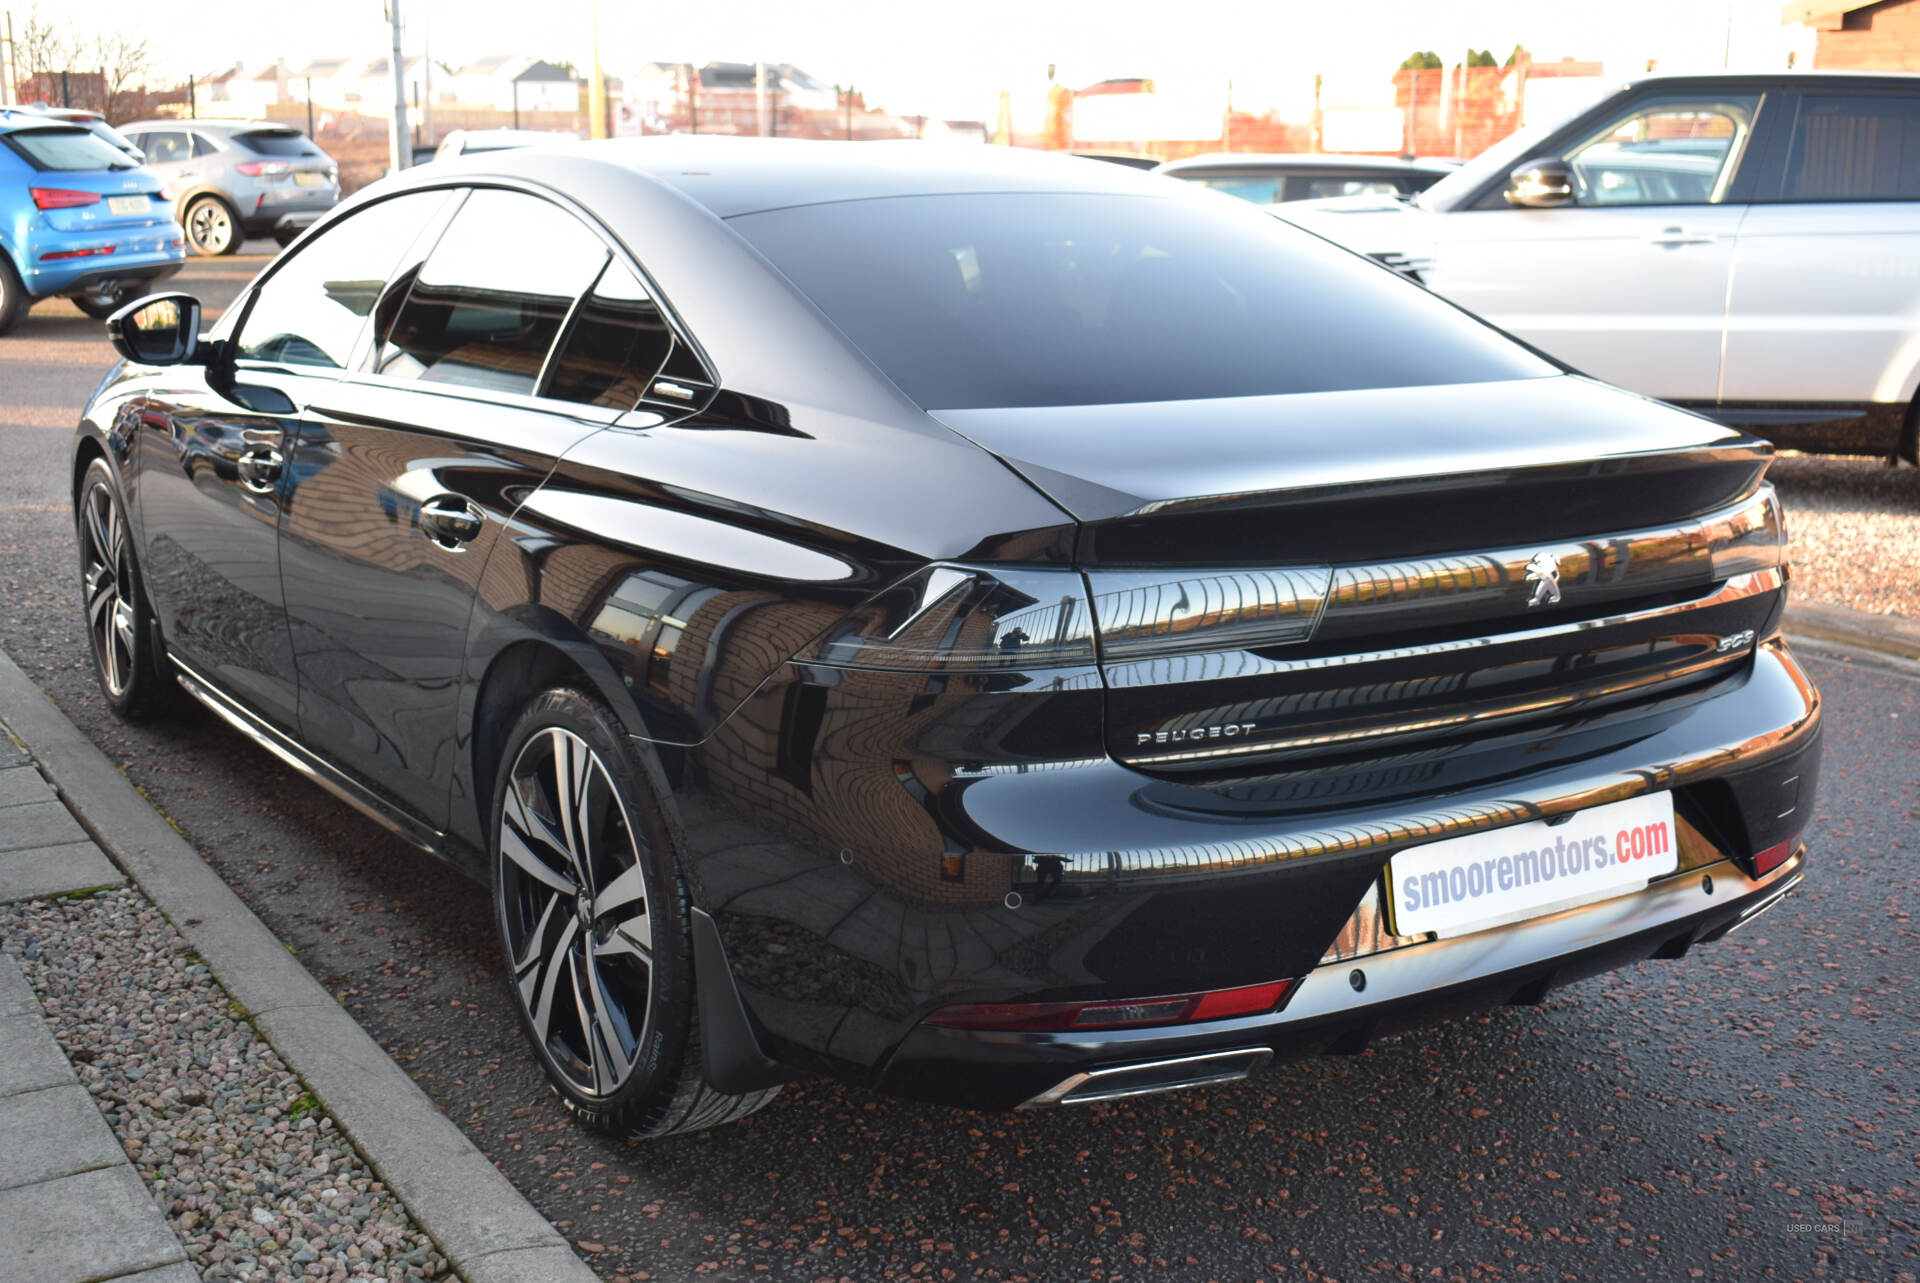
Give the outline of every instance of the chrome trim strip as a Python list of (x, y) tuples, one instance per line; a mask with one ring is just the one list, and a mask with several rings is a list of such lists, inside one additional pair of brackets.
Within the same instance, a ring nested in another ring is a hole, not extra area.
[[(1227, 1083), (1243, 1079), (1272, 1058), (1271, 1048), (1252, 1047), (1139, 1062), (1117, 1067), (1075, 1073), (1019, 1105), (1019, 1109), (1041, 1109), (1063, 1104), (1091, 1103)], [(1182, 1075), (1177, 1081), (1127, 1085), (1126, 1079), (1170, 1071)]]
[(220, 690), (212, 682), (177, 657), (169, 656), (181, 686), (215, 715), (306, 778), (419, 849), (436, 856), (444, 854), (446, 835), (398, 811), (328, 764), (303, 749)]

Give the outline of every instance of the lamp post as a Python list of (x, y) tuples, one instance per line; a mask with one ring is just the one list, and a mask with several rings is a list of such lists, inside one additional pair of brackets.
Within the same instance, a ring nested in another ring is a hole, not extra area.
[(408, 140), (406, 86), (403, 74), (402, 53), (401, 15), (399, 0), (388, 0), (388, 14), (391, 27), (392, 46), (390, 68), (393, 93), (393, 107), (390, 122), (390, 170), (396, 173), (408, 167), (411, 158)]

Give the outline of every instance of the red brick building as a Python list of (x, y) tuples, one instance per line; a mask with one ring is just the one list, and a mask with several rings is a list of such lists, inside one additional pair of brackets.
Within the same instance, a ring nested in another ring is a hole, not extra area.
[(1813, 67), (1824, 70), (1920, 71), (1920, 0), (1795, 0), (1783, 9), (1783, 23), (1801, 23), (1818, 31)]

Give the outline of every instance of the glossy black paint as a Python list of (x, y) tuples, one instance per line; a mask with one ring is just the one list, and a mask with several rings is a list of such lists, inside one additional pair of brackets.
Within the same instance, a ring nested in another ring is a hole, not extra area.
[[(674, 321), (689, 405), (648, 401), (626, 414), (379, 379), (363, 366), (326, 372), (123, 367), (101, 387), (76, 443), (77, 464), (103, 453), (125, 487), (167, 646), (228, 698), (400, 817), (407, 832), (481, 878), (500, 737), (528, 696), (556, 680), (585, 684), (610, 704), (632, 733), (698, 908), (711, 917), (758, 1046), (787, 1066), (855, 1075), (899, 1091), (970, 1103), (1015, 1104), (1067, 1068), (1118, 1055), (1109, 1044), (1020, 1053), (920, 1025), (943, 1003), (1123, 997), (1263, 982), (1310, 972), (1397, 849), (1458, 832), (1576, 809), (1604, 796), (1661, 787), (1737, 861), (1788, 835), (1763, 802), (1793, 781), (1804, 806), (1817, 772), (1818, 698), (1777, 642), (1778, 582), (1695, 620), (1701, 635), (1752, 629), (1762, 644), (1697, 681), (1483, 728), (1317, 755), (1172, 771), (1129, 767), (1113, 751), (1120, 720), (1192, 713), (1191, 691), (1147, 686), (1129, 711), (1097, 662), (902, 671), (829, 662), (809, 646), (884, 589), (934, 563), (1002, 570), (1347, 563), (1616, 532), (1694, 517), (1754, 491), (1767, 458), (1753, 438), (1568, 375), (1475, 385), (1131, 406), (928, 413), (911, 403), (718, 217), (781, 202), (961, 190), (1137, 190), (1143, 179), (1106, 165), (1056, 169), (1020, 156), (976, 170), (941, 152), (868, 145), (721, 146), (666, 140), (489, 161), (483, 156), (390, 181), (367, 197), (439, 183), (512, 186), (563, 201), (645, 277)], [(1542, 690), (1603, 674), (1607, 654), (1699, 645), (1651, 626), (1639, 632), (1513, 643), (1497, 660)], [(1282, 698), (1436, 678), (1497, 686), (1492, 665), (1450, 651), (1387, 670), (1252, 681), (1231, 697)], [(264, 493), (243, 484), (246, 431), (282, 433), (284, 461)], [(476, 518), (442, 539), (421, 516), (436, 501)], [(1177, 1029), (1128, 1040), (1131, 1055), (1184, 1045)], [(244, 301), (210, 338), (219, 344), (244, 326)]]

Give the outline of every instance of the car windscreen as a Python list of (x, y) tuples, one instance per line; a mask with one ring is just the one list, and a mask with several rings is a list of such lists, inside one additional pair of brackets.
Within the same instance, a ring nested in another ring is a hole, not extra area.
[(233, 134), (233, 141), (255, 154), (278, 157), (308, 157), (325, 155), (322, 151), (306, 137), (298, 132), (281, 130), (261, 130)]
[(1557, 368), (1395, 273), (1281, 222), (1242, 202), (1198, 192), (1170, 196), (1016, 193), (894, 197), (800, 206), (736, 216), (729, 223), (777, 267), (906, 394), (927, 410), (1162, 401), (1492, 381), (1554, 374)]
[(18, 130), (0, 136), (3, 141), (23, 157), (37, 170), (70, 172), (131, 169), (138, 166), (127, 154), (85, 129), (77, 127), (54, 126)]

